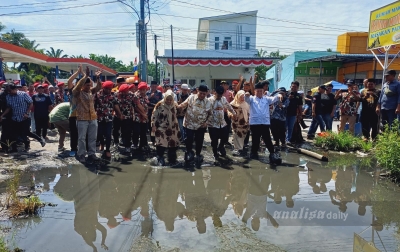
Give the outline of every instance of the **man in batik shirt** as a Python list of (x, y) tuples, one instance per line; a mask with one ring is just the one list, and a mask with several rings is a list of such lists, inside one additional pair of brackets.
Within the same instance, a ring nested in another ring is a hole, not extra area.
[(211, 115), (211, 103), (206, 97), (208, 89), (207, 85), (200, 85), (198, 89), (198, 93), (191, 96), (178, 106), (178, 109), (183, 109), (187, 108), (183, 124), (186, 129), (186, 146), (185, 161), (192, 161), (194, 156), (192, 151), (193, 145), (193, 140), (195, 140), (196, 150), (196, 157), (195, 159), (198, 164), (203, 161), (203, 156), (201, 155), (201, 151), (203, 146), (204, 136), (209, 118)]
[[(147, 140), (147, 136), (148, 118), (147, 114), (149, 101), (146, 94), (148, 87), (146, 82), (139, 82), (138, 90), (135, 94), (135, 108), (135, 118), (133, 126), (134, 127), (133, 136), (133, 144), (135, 147), (138, 146), (140, 151), (148, 150), (149, 149)], [(138, 141), (140, 136), (140, 142)]]
[[(236, 113), (224, 95), (224, 89), (222, 86), (218, 86), (215, 91), (216, 91), (214, 95), (207, 99), (211, 102), (212, 114), (208, 122), (208, 127), (209, 133), (211, 140), (211, 144), (215, 160), (218, 159), (220, 154), (222, 157), (226, 156), (226, 151), (224, 145), (228, 140), (229, 133), (228, 132), (228, 125), (225, 119), (224, 110), (230, 111), (235, 119)], [(220, 140), (219, 146), (218, 143), (219, 138)]]
[(98, 125), (98, 139), (103, 150), (105, 144), (105, 150), (103, 154), (106, 158), (111, 158), (110, 148), (111, 142), (112, 130), (113, 122), (113, 118), (114, 110), (116, 115), (122, 120), (121, 113), (119, 107), (119, 102), (116, 95), (111, 91), (114, 85), (113, 81), (107, 81), (102, 84), (102, 89), (95, 96), (95, 107), (97, 115)]
[(123, 146), (125, 147), (125, 152), (130, 154), (131, 150), (131, 142), (133, 130), (133, 125), (135, 117), (134, 112), (135, 103), (134, 94), (129, 91), (129, 84), (122, 84), (119, 88), (118, 96), (118, 100), (121, 113), (122, 114), (119, 120), (120, 121)]

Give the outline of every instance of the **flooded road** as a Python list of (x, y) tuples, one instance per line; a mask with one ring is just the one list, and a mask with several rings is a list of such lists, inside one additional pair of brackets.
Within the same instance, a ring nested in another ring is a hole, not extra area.
[(243, 163), (239, 160), (225, 167), (204, 166), (200, 169), (167, 168), (151, 167), (149, 162), (128, 158), (102, 166), (85, 167), (81, 165), (55, 169), (50, 168), (32, 172), (24, 178), (23, 183), (29, 186), (29, 176), (33, 177), (42, 201), (57, 204), (57, 207), (45, 207), (38, 217), (4, 222), (2, 226), (10, 226), (12, 231), (8, 238), (20, 248), (31, 251), (129, 251), (353, 251), (354, 232), (367, 241), (373, 241), (380, 251), (398, 251), (400, 243), (399, 187), (376, 176), (375, 165), (354, 157), (332, 158), (330, 163), (322, 163), (293, 153), (283, 154), (284, 164), (275, 170), (268, 165), (258, 161)]

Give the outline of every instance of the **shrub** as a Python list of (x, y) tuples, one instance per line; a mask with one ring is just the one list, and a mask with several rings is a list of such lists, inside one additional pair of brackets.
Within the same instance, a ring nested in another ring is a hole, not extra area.
[(385, 125), (385, 130), (378, 136), (374, 152), (377, 159), (379, 165), (390, 170), (392, 174), (396, 176), (400, 175), (400, 142), (399, 123), (396, 119), (391, 128)]
[[(340, 133), (328, 132), (330, 133), (326, 133), (321, 136), (317, 136), (315, 140), (315, 145), (321, 147), (337, 151), (348, 151), (357, 150), (362, 148), (362, 140), (359, 138), (352, 135), (351, 133), (347, 132), (338, 132)], [(369, 147), (366, 143), (365, 145), (365, 150)], [(371, 143), (371, 148), (369, 148), (368, 152), (372, 148), (372, 144)]]

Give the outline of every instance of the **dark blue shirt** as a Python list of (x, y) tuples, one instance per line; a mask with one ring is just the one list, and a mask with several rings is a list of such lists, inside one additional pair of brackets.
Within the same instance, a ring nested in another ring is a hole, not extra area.
[(381, 109), (384, 110), (396, 109), (398, 104), (400, 104), (400, 83), (395, 80), (390, 83), (385, 83), (382, 89), (382, 91), (379, 98), (378, 103), (379, 104)]
[(19, 91), (18, 90), (16, 95), (14, 95), (8, 94), (6, 98), (7, 100), (7, 106), (11, 109), (12, 113), (12, 120), (19, 122), (23, 121), (24, 119), (24, 115), (30, 112), (28, 110), (32, 103), (32, 99), (31, 98), (26, 92)]
[(158, 90), (157, 89), (153, 96), (151, 96), (152, 92), (150, 91), (149, 90), (146, 94), (148, 98), (149, 102), (148, 106), (151, 110), (152, 112), (152, 110), (157, 103), (163, 99), (163, 93)]
[(49, 113), (49, 106), (53, 104), (49, 96), (45, 94), (36, 94), (32, 96), (32, 98), (34, 106), (34, 114), (35, 118), (44, 118), (48, 117)]

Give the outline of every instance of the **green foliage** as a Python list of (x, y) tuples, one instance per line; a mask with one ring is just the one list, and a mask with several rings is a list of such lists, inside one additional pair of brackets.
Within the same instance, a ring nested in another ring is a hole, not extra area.
[(400, 144), (399, 121), (395, 120), (391, 128), (385, 125), (385, 130), (378, 137), (374, 151), (379, 164), (381, 166), (388, 169), (396, 176), (400, 175)]
[(46, 55), (50, 56), (48, 57), (57, 58), (68, 58), (68, 55), (67, 54), (63, 54), (64, 51), (62, 49), (58, 49), (56, 50), (52, 47), (49, 48), (51, 49), (46, 51)]
[[(288, 56), (286, 55), (280, 55), (280, 54), (279, 50), (278, 50), (274, 52), (270, 52), (269, 54), (261, 48), (261, 50), (260, 48), (255, 56), (260, 57), (271, 57), (278, 58), (281, 60), (285, 59)], [(265, 78), (266, 78), (266, 72), (273, 66), (267, 66), (261, 65), (255, 68), (255, 72), (260, 79), (261, 80)]]
[(365, 147), (364, 151), (368, 151), (372, 148), (368, 149), (370, 145), (366, 143), (363, 146), (363, 141), (359, 138), (352, 135), (351, 133), (347, 132), (343, 132), (337, 133), (333, 132), (329, 132), (326, 136), (317, 136), (315, 139), (315, 145), (319, 147), (326, 148), (330, 150), (341, 151), (353, 151), (361, 149)]

